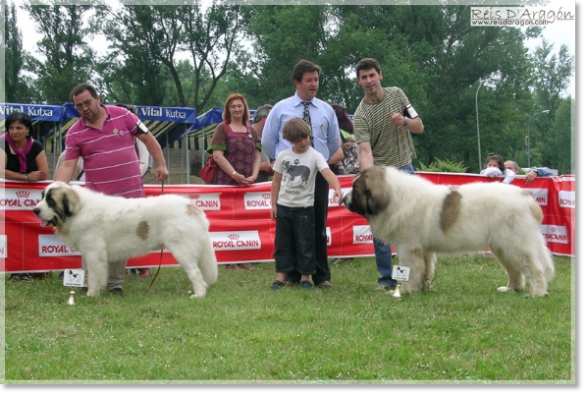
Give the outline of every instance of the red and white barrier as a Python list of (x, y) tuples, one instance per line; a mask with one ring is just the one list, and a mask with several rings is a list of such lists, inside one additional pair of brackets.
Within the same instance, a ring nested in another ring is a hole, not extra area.
[[(210, 232), (219, 263), (249, 262), (273, 260), (273, 247), (275, 224), (270, 218), (271, 197), (270, 192), (270, 183), (261, 183), (248, 188), (202, 185), (165, 185), (164, 194), (177, 194), (186, 196), (205, 211), (211, 223)], [(41, 191), (48, 183), (25, 183), (0, 180), (0, 271), (11, 272), (38, 272), (81, 267), (81, 258), (78, 252), (71, 250), (54, 234), (52, 228), (43, 228), (32, 212), (33, 208), (41, 198)], [(545, 215), (541, 230), (553, 254), (575, 256), (575, 177), (570, 175), (547, 178), (538, 178), (527, 186), (520, 177), (513, 181), (513, 185), (527, 189), (539, 203)], [(366, 219), (339, 206), (330, 189), (330, 203), (327, 227), (329, 257), (373, 256), (372, 234)], [(459, 185), (472, 182), (495, 182), (494, 179), (468, 174), (420, 172), (416, 174), (438, 184)], [(161, 252), (155, 251), (148, 255), (130, 260), (127, 266), (158, 266)], [(340, 180), (344, 193), (350, 190), (353, 176), (340, 176)], [(148, 196), (161, 194), (161, 186), (147, 185), (145, 189)], [(163, 252), (162, 265), (178, 265), (171, 254)]]

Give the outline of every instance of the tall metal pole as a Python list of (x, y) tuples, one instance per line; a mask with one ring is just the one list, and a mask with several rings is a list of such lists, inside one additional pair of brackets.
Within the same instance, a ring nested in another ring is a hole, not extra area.
[(480, 135), (479, 126), (478, 102), (478, 94), (481, 87), (484, 83), (485, 81), (480, 80), (480, 83), (477, 89), (476, 96), (476, 110), (477, 128), (478, 148), (479, 171), (479, 174), (482, 170), (482, 166), (481, 149)]
[(530, 168), (531, 167), (530, 162), (530, 125), (533, 118), (534, 117), (537, 115), (544, 113), (546, 113), (546, 114), (550, 112), (550, 110), (544, 110), (533, 114), (530, 118), (528, 123), (527, 132), (527, 146), (528, 164), (528, 168)]

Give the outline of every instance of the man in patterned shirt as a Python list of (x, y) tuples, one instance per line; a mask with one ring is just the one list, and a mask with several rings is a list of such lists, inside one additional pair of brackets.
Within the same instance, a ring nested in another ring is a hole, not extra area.
[[(363, 88), (365, 95), (355, 112), (353, 118), (355, 139), (359, 147), (359, 157), (360, 171), (372, 166), (392, 166), (409, 173), (414, 174), (412, 161), (416, 156), (411, 134), (422, 134), (425, 127), (402, 90), (397, 87), (382, 88), (381, 82), (384, 77), (378, 61), (372, 58), (365, 58), (358, 62), (356, 69), (358, 84)], [(396, 280), (392, 279), (392, 258), (390, 246), (373, 237), (375, 257), (377, 268), (381, 276), (378, 280), (379, 290), (392, 290), (396, 285)]]
[[(122, 196), (126, 198), (144, 197), (144, 192), (139, 161), (134, 146), (134, 136), (143, 142), (157, 165), (154, 178), (163, 182), (169, 175), (160, 145), (142, 122), (126, 108), (102, 105), (94, 87), (88, 84), (78, 84), (71, 92), (72, 102), (81, 115), (80, 119), (68, 130), (66, 138), (66, 152), (64, 161), (55, 174), (55, 181), (71, 182), (79, 158), (83, 158), (86, 184), (88, 189), (110, 195)], [(122, 286), (125, 276), (126, 261), (109, 262), (108, 290), (115, 294), (123, 294)], [(86, 270), (85, 263), (82, 259), (82, 267)]]

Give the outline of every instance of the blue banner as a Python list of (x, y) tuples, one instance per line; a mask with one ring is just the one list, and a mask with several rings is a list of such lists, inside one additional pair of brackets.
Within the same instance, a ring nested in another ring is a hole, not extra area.
[(142, 120), (162, 121), (169, 122), (194, 124), (196, 119), (195, 109), (191, 108), (175, 107), (142, 106), (137, 105), (136, 108), (138, 112), (138, 117)]
[[(193, 124), (196, 118), (195, 109), (191, 108), (175, 107), (144, 106), (136, 105), (139, 119), (146, 121), (155, 121)], [(78, 118), (81, 116), (72, 103), (64, 103), (65, 111), (65, 119)]]
[[(203, 114), (197, 117), (196, 121), (188, 131), (189, 132), (201, 129), (211, 125), (217, 124), (223, 122), (223, 116), (224, 108), (212, 108)], [(249, 119), (251, 124), (254, 117), (256, 110), (249, 110), (250, 115)]]
[(4, 103), (0, 103), (0, 119), (5, 119), (7, 115), (16, 111), (23, 112), (29, 115), (33, 121), (43, 121), (62, 122), (64, 114), (64, 108), (61, 106), (47, 105), (25, 104)]

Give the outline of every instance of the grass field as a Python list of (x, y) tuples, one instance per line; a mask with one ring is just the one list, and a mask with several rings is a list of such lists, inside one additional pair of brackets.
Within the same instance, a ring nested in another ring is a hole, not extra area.
[(575, 383), (574, 263), (570, 258), (556, 257), (556, 275), (545, 298), (529, 298), (526, 292), (515, 294), (496, 292), (498, 287), (506, 284), (506, 274), (495, 260), (477, 255), (440, 259), (432, 292), (396, 298), (375, 289), (378, 275), (372, 258), (358, 258), (344, 264), (332, 266), (333, 289), (306, 291), (294, 286), (272, 292), (268, 289), (274, 278), (274, 263), (256, 263), (253, 271), (228, 271), (221, 267), (219, 278), (202, 301), (188, 298), (189, 283), (182, 269), (173, 267), (162, 268), (151, 290), (147, 293), (150, 280), (134, 276), (128, 277), (122, 298), (105, 294), (95, 299), (77, 294), (74, 307), (66, 304), (70, 292), (55, 277), (27, 282), (5, 284), (5, 383), (79, 382), (154, 383), (232, 383), (236, 381), (250, 383), (413, 383)]

